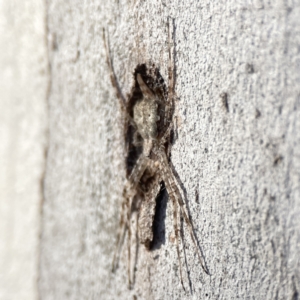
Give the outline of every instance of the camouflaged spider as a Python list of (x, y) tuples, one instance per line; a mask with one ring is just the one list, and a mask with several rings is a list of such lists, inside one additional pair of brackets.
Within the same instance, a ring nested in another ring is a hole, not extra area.
[(174, 79), (174, 68), (172, 62), (172, 56), (170, 44), (170, 29), (168, 23), (169, 37), (168, 90), (165, 85), (162, 77), (153, 63), (150, 67), (145, 64), (141, 64), (136, 67), (134, 73), (134, 85), (130, 94), (126, 100), (118, 85), (111, 61), (109, 43), (105, 36), (105, 30), (103, 34), (107, 57), (107, 63), (110, 69), (112, 84), (115, 88), (123, 114), (125, 132), (124, 132), (127, 155), (126, 163), (127, 171), (127, 182), (123, 191), (123, 201), (117, 241), (117, 246), (113, 261), (113, 271), (117, 268), (121, 249), (127, 230), (128, 232), (128, 257), (129, 263), (128, 272), (129, 288), (134, 282), (131, 277), (131, 229), (130, 222), (133, 209), (137, 206), (139, 211), (138, 220), (139, 242), (143, 244), (149, 249), (153, 238), (153, 223), (155, 211), (156, 200), (161, 188), (160, 183), (164, 182), (169, 198), (173, 204), (173, 222), (177, 253), (179, 261), (180, 278), (183, 289), (182, 267), (179, 249), (179, 233), (178, 218), (179, 214), (183, 216), (191, 236), (193, 243), (197, 250), (197, 254), (203, 269), (208, 275), (208, 271), (203, 261), (201, 253), (196, 241), (192, 225), (177, 184), (176, 179), (169, 164), (170, 133), (172, 128), (172, 121), (174, 109), (175, 86)]

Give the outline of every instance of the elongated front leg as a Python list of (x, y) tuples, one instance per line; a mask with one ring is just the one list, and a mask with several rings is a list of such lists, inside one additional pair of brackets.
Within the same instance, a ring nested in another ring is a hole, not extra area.
[(116, 94), (120, 102), (120, 104), (122, 108), (122, 110), (125, 110), (125, 103), (126, 101), (124, 97), (118, 84), (114, 70), (112, 64), (110, 49), (108, 37), (105, 31), (105, 29), (103, 29), (103, 40), (106, 52), (106, 58), (107, 64), (109, 68), (110, 72), (110, 76), (111, 82), (116, 91)]
[(177, 186), (175, 177), (173, 173), (170, 168), (170, 167), (165, 153), (162, 148), (159, 152), (159, 155), (161, 159), (161, 168), (163, 179), (164, 181), (170, 198), (177, 202), (179, 205), (184, 218), (188, 228), (190, 235), (192, 239), (193, 243), (197, 250), (197, 254), (201, 265), (206, 274), (210, 274), (209, 273), (204, 263), (199, 247), (197, 243), (192, 224), (189, 217), (187, 212), (179, 190)]
[[(171, 43), (172, 38), (173, 40), (173, 47), (175, 47), (174, 42), (174, 33), (172, 30), (173, 29), (174, 30), (174, 23), (173, 25), (174, 20), (170, 18), (169, 19), (167, 24), (168, 26), (168, 78), (168, 97), (169, 105), (172, 106), (172, 104), (175, 92), (175, 65), (174, 48), (172, 48)], [(172, 29), (170, 25), (172, 25)], [(169, 23), (172, 22), (172, 24)]]
[(117, 98), (118, 98), (121, 108), (123, 114), (123, 118), (125, 115), (125, 117), (134, 128), (136, 128), (136, 124), (132, 118), (128, 113), (126, 109), (126, 100), (122, 93), (121, 89), (118, 83), (116, 75), (113, 67), (110, 50), (108, 35), (106, 33), (104, 27), (103, 29), (103, 40), (106, 53), (106, 61), (109, 68), (110, 74), (110, 79), (112, 84), (115, 89)]
[(183, 285), (182, 267), (181, 258), (179, 248), (179, 234), (180, 230), (178, 226), (178, 211), (177, 206), (176, 199), (170, 195), (168, 187), (168, 185), (165, 181), (166, 178), (164, 178), (164, 181), (167, 187), (167, 189), (169, 196), (172, 201), (173, 207), (173, 226), (175, 235), (176, 249), (178, 257), (179, 262), (180, 278), (183, 289), (185, 290), (184, 283)]
[(112, 265), (112, 272), (116, 272), (115, 271), (118, 267), (119, 259), (121, 248), (123, 244), (126, 232), (126, 230), (130, 224), (128, 224), (128, 218), (127, 214), (128, 208), (128, 198), (124, 197), (122, 203), (121, 209), (121, 213), (117, 238), (116, 248), (114, 254)]

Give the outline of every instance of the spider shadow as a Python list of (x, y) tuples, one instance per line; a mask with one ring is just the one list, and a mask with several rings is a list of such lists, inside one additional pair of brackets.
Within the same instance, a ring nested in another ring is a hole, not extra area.
[(150, 251), (154, 251), (155, 250), (160, 249), (161, 245), (164, 245), (166, 241), (165, 232), (165, 228), (166, 210), (167, 206), (168, 196), (164, 183), (162, 181), (160, 190), (158, 196), (157, 195), (155, 202), (156, 200), (155, 212), (152, 230), (153, 230), (153, 239), (150, 245)]
[[(156, 199), (156, 204), (154, 220), (153, 225), (153, 240), (150, 246), (150, 252), (155, 250), (160, 249), (161, 245), (164, 245), (166, 241), (165, 232), (165, 225), (166, 213), (167, 205), (169, 198), (164, 182), (162, 182), (160, 191)], [(190, 292), (192, 295), (192, 284), (190, 274), (186, 257), (185, 243), (183, 237), (183, 227), (182, 216), (180, 215), (181, 222), (180, 223), (180, 233), (183, 246), (184, 260), (186, 266), (188, 279), (189, 283)]]

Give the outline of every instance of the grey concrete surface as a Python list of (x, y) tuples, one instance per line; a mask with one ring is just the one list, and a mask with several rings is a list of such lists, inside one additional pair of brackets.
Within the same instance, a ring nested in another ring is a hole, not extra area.
[[(73, 1), (49, 0), (47, 4), (51, 74), (51, 88), (49, 98), (49, 147), (46, 171), (41, 248), (40, 293), (42, 299), (299, 299), (300, 203), (300, 50), (300, 5), (299, 1), (153, 1)], [(126, 249), (124, 245), (119, 270), (113, 275), (110, 270), (116, 237), (124, 181), (124, 156), (119, 107), (109, 77), (101, 31), (105, 27), (109, 33), (115, 71), (124, 94), (131, 89), (133, 69), (138, 63), (151, 61), (160, 66), (163, 77), (167, 78), (168, 37), (167, 17), (174, 17), (175, 29), (176, 76), (176, 138), (171, 154), (171, 160), (181, 182), (182, 190), (211, 276), (204, 274), (196, 257), (186, 226), (183, 227), (185, 256), (184, 278), (188, 291), (183, 291), (178, 276), (178, 263), (172, 230), (172, 206), (167, 204), (166, 217), (161, 220), (164, 230), (159, 247), (150, 253), (140, 246), (134, 290), (127, 290)]]
[(47, 115), (48, 66), (47, 59), (45, 16), (45, 6), (43, 1), (35, 0), (27, 0), (25, 1), (0, 1), (0, 300), (7, 300), (19, 299), (29, 300), (38, 299), (38, 279), (40, 216), (42, 196), (42, 188), (41, 184), (45, 167), (45, 162)]

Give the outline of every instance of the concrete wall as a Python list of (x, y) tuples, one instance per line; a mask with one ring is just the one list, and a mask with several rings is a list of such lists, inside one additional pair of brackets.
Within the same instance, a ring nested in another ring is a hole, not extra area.
[[(131, 299), (135, 296), (141, 299), (297, 299), (299, 289), (300, 167), (300, 124), (299, 97), (300, 67), (299, 3), (278, 1), (213, 2), (209, 1), (98, 1), (81, 2), (50, 0), (48, 4), (49, 22), (49, 34), (52, 38), (51, 46), (52, 86), (50, 94), (50, 141), (46, 175), (42, 246), (41, 293), (44, 299)], [(184, 275), (188, 288), (186, 294), (182, 289), (178, 276), (178, 263), (172, 230), (172, 206), (167, 204), (166, 217), (161, 220), (164, 228), (161, 245), (150, 253), (140, 246), (135, 289), (128, 292), (126, 272), (127, 259), (124, 247), (120, 268), (114, 276), (110, 270), (124, 181), (124, 154), (122, 146), (121, 125), (116, 96), (110, 82), (101, 30), (106, 27), (110, 37), (113, 61), (120, 86), (125, 94), (131, 87), (133, 70), (138, 63), (152, 61), (159, 65), (164, 78), (167, 78), (168, 39), (167, 17), (174, 17), (175, 27), (176, 76), (176, 138), (171, 159), (184, 188), (186, 200), (211, 276), (204, 274), (197, 260), (186, 227), (184, 227), (186, 263), (190, 280)]]

